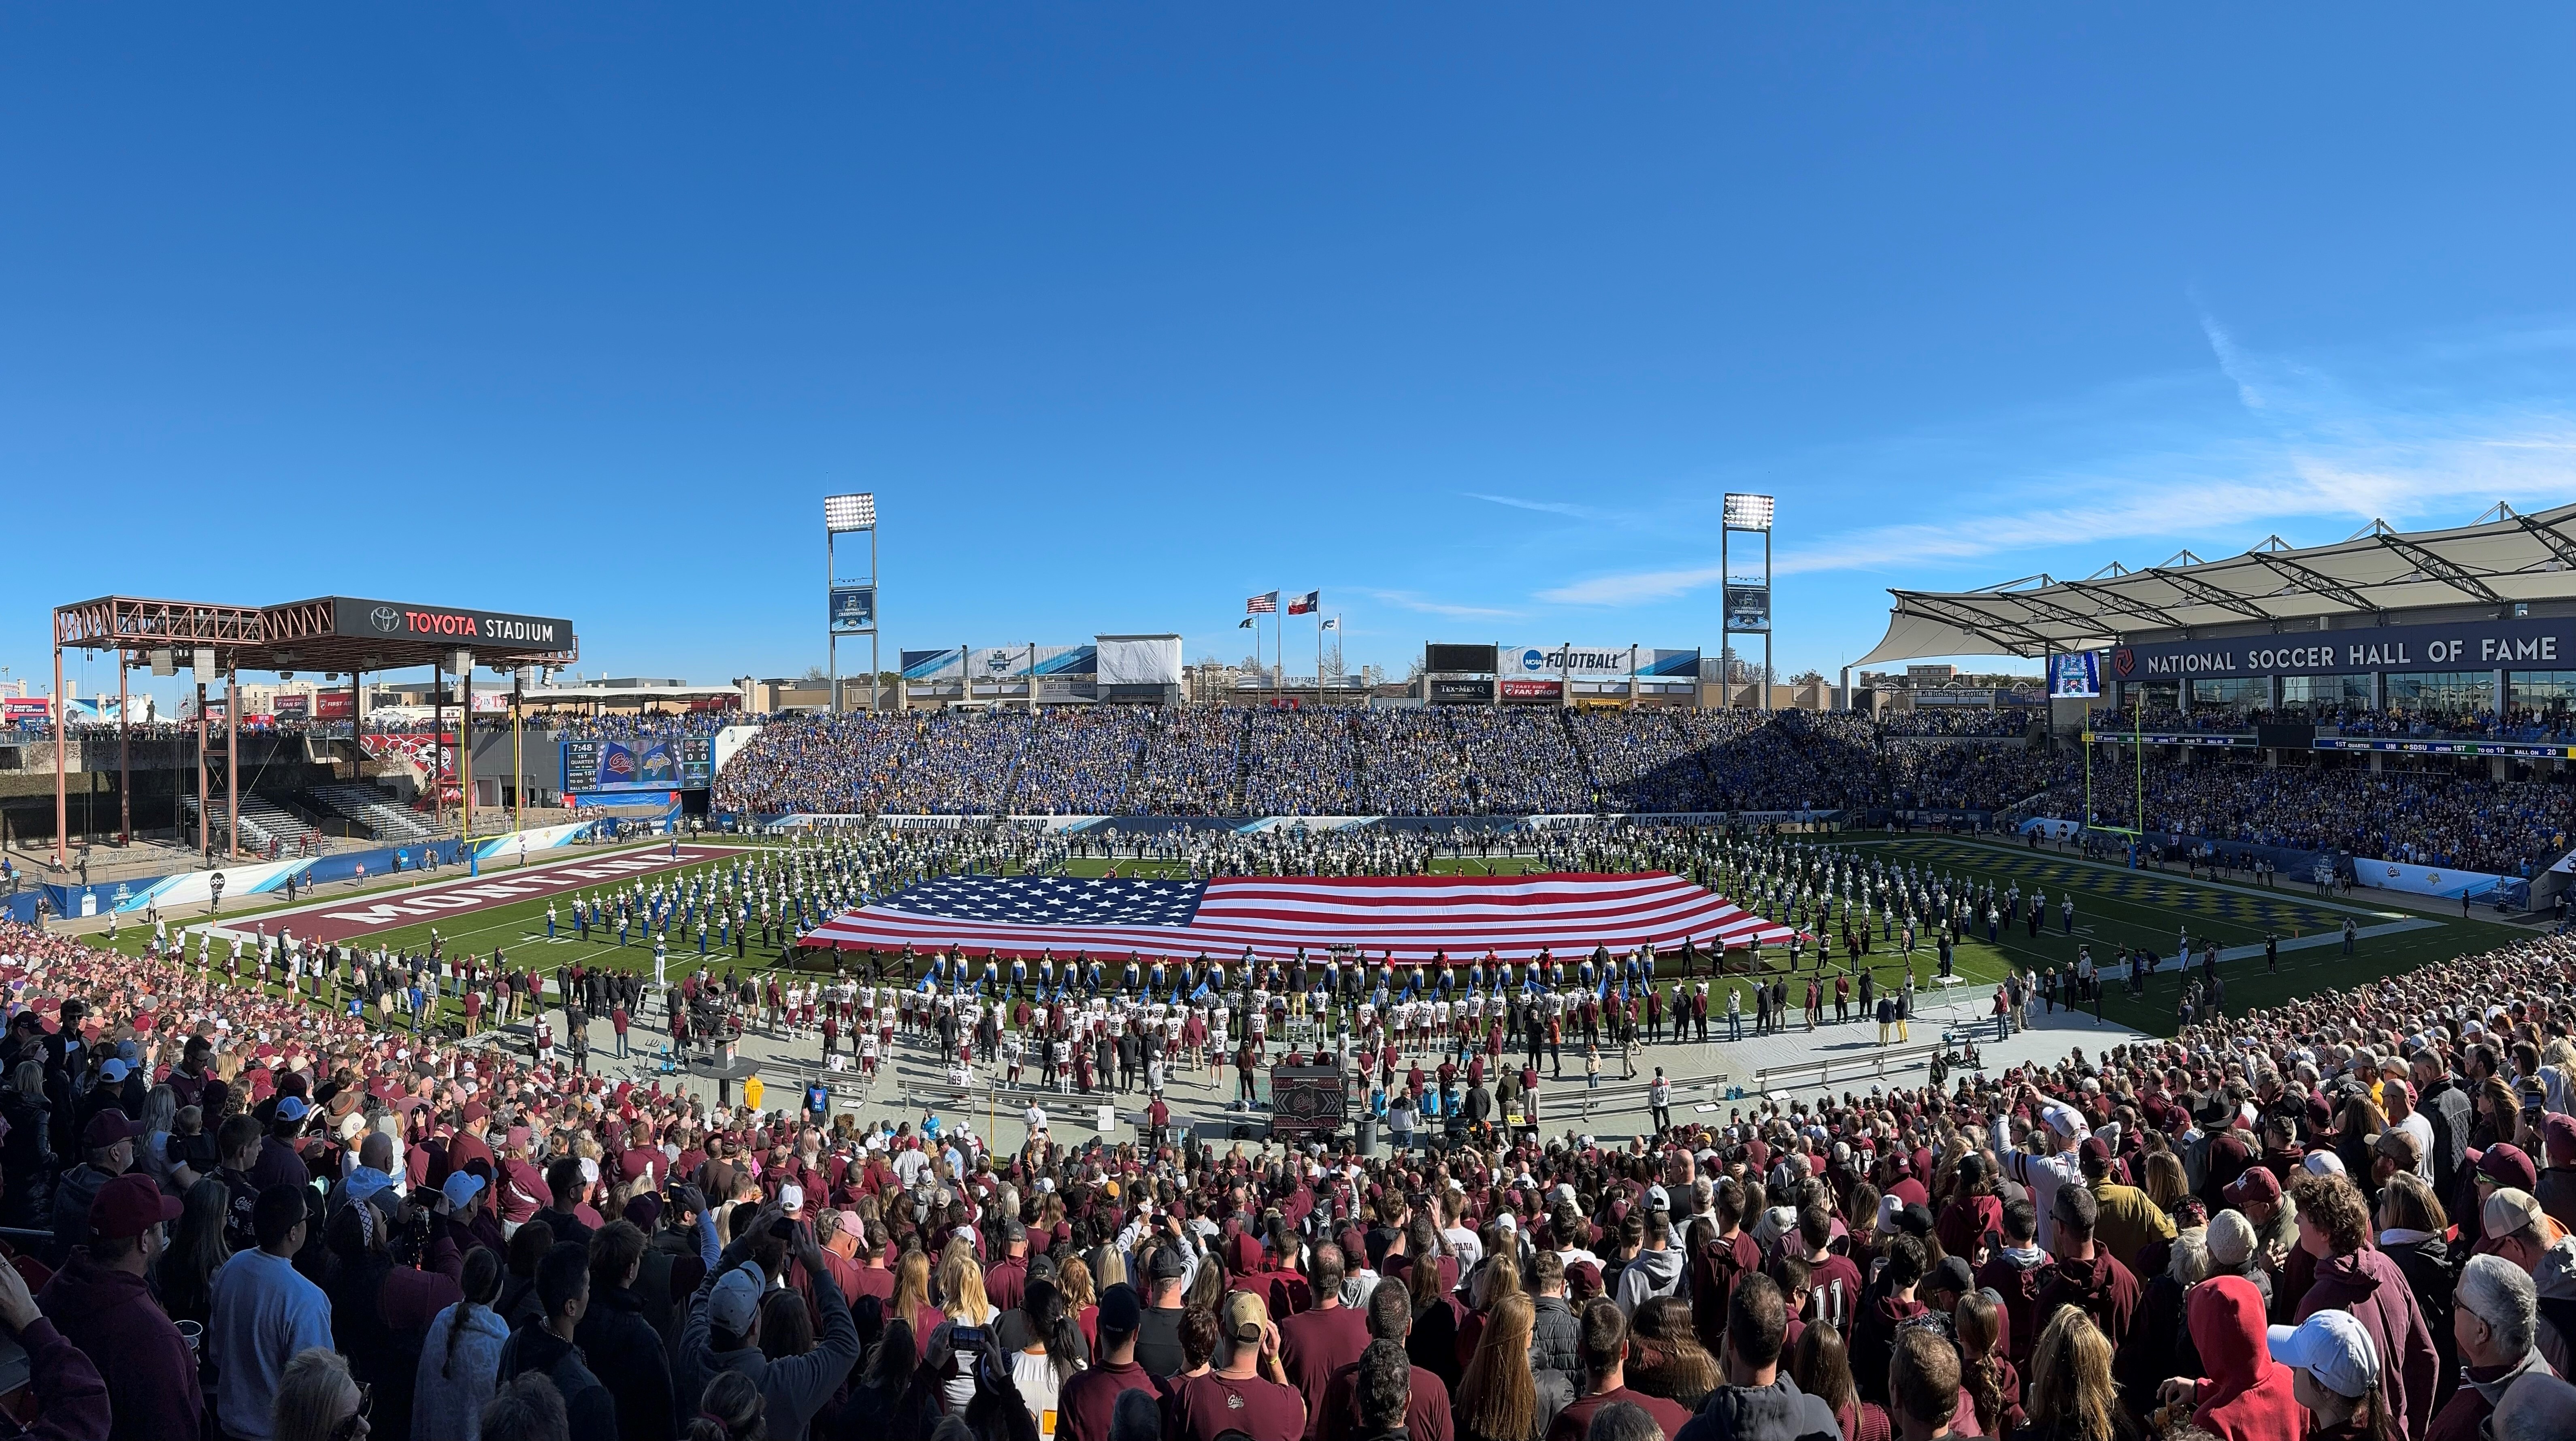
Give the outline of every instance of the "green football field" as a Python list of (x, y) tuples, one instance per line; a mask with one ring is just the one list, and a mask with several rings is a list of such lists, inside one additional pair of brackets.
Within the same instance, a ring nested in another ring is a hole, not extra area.
[[(2104, 1018), (2156, 1034), (2174, 1030), (2182, 977), (2171, 960), (2186, 925), (2196, 950), (2205, 938), (2227, 947), (2260, 944), (2268, 931), (2287, 943), (2303, 937), (2338, 934), (2347, 914), (2362, 928), (2409, 922), (2413, 928), (2362, 938), (2348, 960), (2338, 943), (2283, 949), (2278, 974), (2266, 974), (2260, 956), (2223, 962), (2227, 1010), (2238, 1013), (2323, 987), (2339, 987), (2503, 944), (2527, 930), (2490, 921), (2381, 909), (2314, 896), (2311, 888), (2262, 889), (2185, 878), (2177, 872), (2132, 871), (2063, 854), (1951, 838), (1866, 835), (1817, 840), (1819, 845), (1911, 862), (1936, 873), (2046, 891), (2049, 923), (2035, 939), (2021, 925), (2007, 925), (1992, 944), (1979, 926), (1956, 950), (1965, 997), (1980, 997), (2012, 967), (2072, 966), (2079, 946), (2088, 946), (2098, 966), (2111, 966), (2128, 948), (2148, 947), (2166, 958), (2143, 1000), (2128, 996), (2123, 972), (2106, 983)], [(427, 921), (366, 932), (363, 945), (426, 951), (434, 926), (446, 954), (503, 952), (512, 965), (547, 971), (573, 963), (650, 973), (652, 945), (638, 934), (624, 948), (595, 928), (590, 942), (573, 938), (568, 894), (556, 897), (557, 935), (546, 936), (546, 899), (501, 901)], [(751, 937), (739, 956), (710, 935), (707, 965), (761, 973), (783, 966), (779, 948)], [(1185, 869), (1174, 863), (1083, 860), (1067, 868), (1076, 875), (1174, 876)], [(1519, 874), (1536, 867), (1517, 857), (1440, 862), (1432, 867), (1439, 874)], [(674, 977), (700, 964), (693, 927), (685, 936), (675, 926), (667, 947)], [(1868, 962), (1889, 985), (1901, 977), (1904, 961), (1891, 942), (1875, 941)], [(1928, 986), (1935, 966), (1933, 947), (1920, 943), (1912, 962), (1919, 986)], [(140, 954), (149, 931), (128, 926), (114, 944), (123, 953)], [(2061, 925), (2058, 903), (2071, 890), (2078, 906), (2071, 935)], [(658, 873), (664, 882), (714, 871), (713, 861)], [(258, 912), (226, 912), (226, 926), (248, 926)], [(1766, 957), (1776, 966), (1787, 956), (1776, 947)], [(191, 915), (173, 922), (194, 927), (205, 918)], [(216, 969), (221, 972), (225, 947), (218, 942)]]
[[(497, 902), (468, 910), (452, 911), (436, 920), (367, 931), (353, 942), (371, 951), (380, 944), (392, 951), (426, 952), (434, 929), (444, 954), (452, 958), (468, 951), (486, 958), (499, 948), (512, 967), (549, 972), (577, 961), (589, 966), (651, 973), (653, 963), (652, 943), (638, 932), (621, 948), (613, 932), (592, 928), (592, 941), (577, 940), (570, 919), (570, 899), (576, 890), (552, 898), (558, 916), (555, 938), (546, 936), (547, 898)], [(756, 926), (739, 961), (730, 946), (719, 949), (711, 927), (706, 963), (720, 971), (730, 967), (757, 972), (781, 968), (780, 947), (760, 945)], [(219, 918), (195, 914), (171, 917), (173, 936), (215, 920), (229, 931), (260, 923), (262, 910), (227, 910)], [(668, 941), (669, 974), (675, 979), (700, 964), (694, 927), (685, 935), (674, 925)], [(724, 862), (711, 861), (652, 873), (646, 883), (709, 875)], [(150, 937), (149, 927), (125, 927), (112, 946), (124, 954), (139, 955)], [(220, 978), (230, 946), (220, 939), (216, 942), (214, 968)], [(350, 895), (349, 904), (401, 892), (373, 890)], [(266, 922), (270, 935), (292, 926), (292, 917), (275, 917)], [(104, 932), (83, 937), (92, 945), (111, 945)], [(650, 854), (655, 845), (600, 854)], [(194, 936), (187, 941), (188, 965), (195, 966)], [(455, 1002), (443, 1002), (440, 1015), (454, 1017)], [(511, 872), (497, 868), (486, 874), (504, 878)]]
[[(2238, 1014), (2319, 990), (2357, 985), (2380, 976), (2500, 946), (2531, 932), (2523, 927), (2432, 912), (2398, 910), (2316, 895), (2313, 885), (2268, 887), (2189, 879), (2178, 871), (2131, 870), (2065, 853), (1945, 837), (1838, 838), (1831, 848), (1910, 863), (1933, 873), (2020, 887), (2025, 905), (2034, 888), (2047, 894), (2049, 910), (2041, 935), (2031, 937), (2025, 924), (2006, 923), (1992, 944), (1979, 924), (1956, 950), (1956, 970), (1987, 992), (2011, 966), (2027, 970), (2072, 966), (2080, 947), (2088, 947), (2097, 968), (2122, 960), (2130, 949), (2145, 948), (2164, 957), (2144, 999), (2129, 996), (2124, 966), (2105, 983), (2103, 1017), (2151, 1033), (2173, 1032), (2184, 975), (2173, 961), (2186, 928), (2195, 954), (2211, 939), (2224, 948), (2261, 945), (2268, 933), (2282, 941), (2278, 973), (2267, 973), (2261, 955), (2221, 961), (2226, 1011)], [(2339, 931), (2348, 914), (2359, 928), (2411, 923), (2410, 929), (2358, 938), (2354, 956), (2343, 956)], [(2059, 902), (2071, 892), (2077, 902), (2072, 934), (2063, 925)], [(1918, 944), (1918, 975), (1932, 969), (1930, 948)], [(1871, 962), (1882, 963), (1891, 947), (1874, 941)], [(2293, 940), (2332, 936), (2321, 946), (2293, 946)]]

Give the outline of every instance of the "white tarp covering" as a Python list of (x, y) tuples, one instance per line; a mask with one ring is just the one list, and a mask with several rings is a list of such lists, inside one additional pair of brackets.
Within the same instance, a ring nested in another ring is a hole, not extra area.
[(2356, 858), (2353, 863), (2355, 877), (2360, 884), (2383, 889), (2434, 896), (2458, 896), (2464, 891), (2474, 894), (2482, 894), (2501, 882), (2502, 878), (2492, 874), (2430, 867), (2393, 861)]
[(1103, 685), (1178, 685), (1182, 678), (1182, 640), (1178, 634), (1160, 635), (1096, 636), (1098, 684)]

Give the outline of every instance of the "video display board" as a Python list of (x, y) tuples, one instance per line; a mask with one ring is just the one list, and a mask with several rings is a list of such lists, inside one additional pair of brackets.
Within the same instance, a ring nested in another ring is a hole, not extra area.
[(704, 789), (712, 784), (712, 739), (707, 737), (656, 738), (631, 740), (579, 739), (563, 741), (563, 791), (578, 794), (632, 790)]

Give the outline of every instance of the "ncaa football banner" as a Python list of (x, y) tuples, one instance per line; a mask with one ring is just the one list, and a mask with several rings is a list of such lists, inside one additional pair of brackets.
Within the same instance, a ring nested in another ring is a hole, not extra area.
[(1626, 646), (1595, 648), (1582, 647), (1513, 645), (1501, 647), (1498, 658), (1501, 676), (1536, 680), (1571, 679), (1578, 682), (1625, 682), (1632, 673), (1642, 678), (1696, 679), (1701, 655), (1697, 649), (1632, 649)]

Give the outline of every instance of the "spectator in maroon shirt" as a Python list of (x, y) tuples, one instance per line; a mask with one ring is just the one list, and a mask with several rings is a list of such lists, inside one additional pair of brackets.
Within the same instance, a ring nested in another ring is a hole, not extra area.
[(1122, 1282), (1109, 1287), (1099, 1296), (1096, 1343), (1091, 1366), (1066, 1380), (1059, 1390), (1059, 1441), (1108, 1441), (1119, 1395), (1130, 1390), (1154, 1396), (1157, 1383), (1135, 1361), (1136, 1339), (1144, 1308), (1134, 1288)]
[[(1409, 1373), (1409, 1402), (1405, 1420), (1409, 1441), (1449, 1441), (1453, 1434), (1451, 1400), (1446, 1383), (1435, 1373), (1416, 1366)], [(1360, 1419), (1356, 1394), (1359, 1368), (1356, 1361), (1335, 1371), (1324, 1389), (1320, 1421), (1315, 1433), (1319, 1441), (1351, 1441)], [(1404, 1345), (1413, 1327), (1412, 1298), (1404, 1285), (1383, 1280), (1371, 1293), (1365, 1308), (1369, 1339)]]
[(2060, 1306), (2073, 1306), (2090, 1316), (2116, 1351), (2125, 1338), (2140, 1295), (2135, 1276), (2094, 1239), (2099, 1216), (2098, 1202), (2090, 1191), (2070, 1186), (2060, 1188), (2053, 1203), (2056, 1228), (2056, 1264), (2045, 1272), (2033, 1303), (2033, 1316), (2042, 1328)]
[(1000, 1311), (1018, 1310), (1023, 1298), (1028, 1275), (1028, 1234), (1023, 1222), (1014, 1216), (1005, 1223), (1005, 1256), (986, 1271), (984, 1281), (987, 1300)]
[(1546, 1432), (1546, 1441), (1585, 1441), (1594, 1414), (1606, 1406), (1624, 1402), (1638, 1406), (1653, 1419), (1668, 1441), (1678, 1435), (1691, 1416), (1673, 1402), (1629, 1389), (1624, 1383), (1628, 1328), (1625, 1315), (1607, 1298), (1596, 1298), (1585, 1307), (1580, 1317), (1581, 1333), (1579, 1352), (1585, 1379), (1584, 1393), (1562, 1410)]
[(1210, 1370), (1185, 1382), (1177, 1391), (1171, 1411), (1174, 1441), (1214, 1441), (1226, 1432), (1239, 1431), (1254, 1441), (1297, 1441), (1304, 1433), (1306, 1407), (1301, 1394), (1287, 1383), (1278, 1357), (1278, 1335), (1260, 1298), (1246, 1291), (1228, 1292), (1222, 1304), (1220, 1343)]
[[(1335, 1372), (1357, 1361), (1370, 1342), (1366, 1317), (1358, 1310), (1340, 1304), (1346, 1264), (1340, 1246), (1326, 1242), (1311, 1249), (1309, 1264), (1315, 1307), (1301, 1313), (1283, 1317), (1278, 1323), (1282, 1361), (1289, 1381), (1303, 1395), (1322, 1396)], [(1323, 1407), (1310, 1409), (1304, 1441), (1317, 1441)]]

